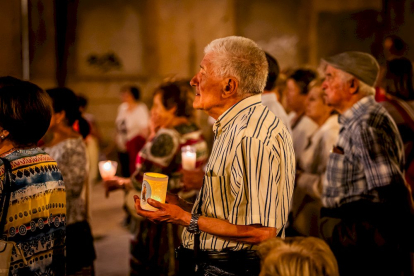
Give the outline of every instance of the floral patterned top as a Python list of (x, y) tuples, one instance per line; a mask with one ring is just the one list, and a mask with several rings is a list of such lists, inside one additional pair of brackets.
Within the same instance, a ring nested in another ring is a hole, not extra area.
[(153, 139), (145, 144), (141, 151), (138, 153), (136, 165), (137, 169), (133, 183), (136, 189), (140, 190), (144, 173), (147, 172), (161, 173), (169, 176), (169, 185), (168, 190), (174, 192), (179, 192), (181, 185), (180, 181), (181, 175), (178, 171), (182, 169), (181, 148), (188, 145), (195, 147), (196, 151), (196, 166), (197, 168), (205, 164), (207, 160), (208, 154), (207, 144), (202, 135), (201, 131), (194, 123), (188, 123), (179, 125), (173, 128), (161, 128)]
[(84, 143), (81, 137), (77, 138), (69, 138), (51, 147), (46, 147), (44, 150), (55, 159), (62, 174), (66, 189), (66, 195), (67, 209), (66, 213), (67, 221), (67, 225), (86, 220), (86, 213), (84, 200), (81, 196), (83, 188), (86, 182), (88, 175), (88, 166), (86, 148)]

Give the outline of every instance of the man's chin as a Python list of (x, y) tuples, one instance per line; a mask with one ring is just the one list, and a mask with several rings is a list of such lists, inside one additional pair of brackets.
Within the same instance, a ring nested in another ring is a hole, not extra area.
[(197, 110), (203, 110), (202, 106), (196, 99), (193, 103), (193, 108)]

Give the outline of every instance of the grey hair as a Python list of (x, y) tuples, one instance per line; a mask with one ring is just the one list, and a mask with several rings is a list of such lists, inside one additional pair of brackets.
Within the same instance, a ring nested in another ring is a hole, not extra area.
[(212, 71), (215, 76), (222, 77), (233, 77), (237, 79), (239, 83), (238, 90), (238, 95), (243, 97), (249, 94), (258, 94), (262, 93), (266, 84), (268, 69), (268, 65), (264, 51), (260, 49), (256, 43), (247, 38), (235, 36), (226, 37), (214, 40), (204, 48), (204, 52), (206, 55), (213, 52), (214, 56), (212, 59)]
[[(359, 88), (358, 92), (365, 96), (371, 96), (375, 95), (375, 88), (365, 83), (358, 79), (359, 81)], [(341, 70), (338, 70), (338, 73), (343, 82), (346, 82), (352, 79), (352, 78), (356, 78), (356, 77), (348, 73)]]

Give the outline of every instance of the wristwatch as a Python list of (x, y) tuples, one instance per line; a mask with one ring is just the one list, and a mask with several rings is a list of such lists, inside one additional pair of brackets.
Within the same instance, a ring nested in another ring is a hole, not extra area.
[(189, 233), (197, 234), (200, 233), (198, 225), (198, 220), (200, 216), (199, 214), (192, 214), (192, 216), (190, 222), (190, 223), (187, 229)]

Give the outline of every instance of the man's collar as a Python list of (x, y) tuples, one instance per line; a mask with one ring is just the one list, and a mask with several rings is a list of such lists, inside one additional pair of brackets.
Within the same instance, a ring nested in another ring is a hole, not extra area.
[(255, 105), (260, 104), (261, 104), (261, 94), (255, 94), (257, 95), (250, 96), (241, 100), (235, 104), (223, 113), (217, 120), (213, 126), (213, 131), (214, 131), (216, 135), (224, 128), (234, 119), (236, 118), (239, 113), (248, 108)]
[(346, 125), (348, 124), (357, 118), (365, 114), (367, 109), (375, 103), (375, 101), (374, 96), (368, 96), (364, 97), (356, 103), (349, 109), (342, 114), (338, 116), (338, 122), (342, 125)]

